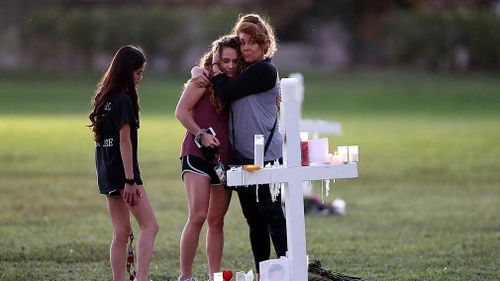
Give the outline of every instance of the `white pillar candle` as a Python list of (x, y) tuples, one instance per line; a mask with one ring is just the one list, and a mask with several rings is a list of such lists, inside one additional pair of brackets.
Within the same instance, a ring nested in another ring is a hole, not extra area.
[(308, 141), (308, 153), (309, 163), (320, 163), (325, 161), (327, 157), (328, 153), (328, 138), (322, 138), (318, 139), (312, 139)]
[(264, 135), (260, 134), (256, 134), (255, 136), (254, 134), (254, 165), (256, 165), (262, 168), (264, 168)]
[(347, 163), (349, 161), (348, 154), (348, 147), (346, 146), (338, 146), (337, 149), (338, 155), (341, 161), (345, 163)]
[(308, 134), (309, 136), (308, 132), (300, 132), (300, 140), (303, 141), (308, 141), (309, 137)]
[(348, 147), (349, 159), (350, 162), (358, 162), (359, 160), (359, 149), (358, 145), (353, 145)]

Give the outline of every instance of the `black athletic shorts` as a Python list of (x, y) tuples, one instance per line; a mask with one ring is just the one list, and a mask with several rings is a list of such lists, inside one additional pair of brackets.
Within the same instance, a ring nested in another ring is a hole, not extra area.
[[(124, 185), (120, 187), (122, 188), (116, 189), (115, 189), (104, 194), (109, 197), (121, 197), (121, 190), (125, 189), (124, 188)], [(136, 184), (139, 185), (143, 185), (143, 183), (141, 179), (137, 179), (139, 180), (136, 180)]]
[(190, 172), (210, 178), (210, 184), (215, 185), (222, 185), (217, 175), (214, 170), (215, 164), (210, 163), (203, 159), (192, 155), (187, 155), (181, 158), (182, 168), (182, 179), (185, 172)]

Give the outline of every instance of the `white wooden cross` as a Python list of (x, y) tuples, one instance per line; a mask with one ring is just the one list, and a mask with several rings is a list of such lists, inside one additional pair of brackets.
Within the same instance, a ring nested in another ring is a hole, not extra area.
[[(322, 120), (318, 119), (302, 119), (301, 112), (300, 110), (300, 132), (308, 132), (312, 134), (312, 138), (318, 138), (320, 134), (325, 134), (340, 135), (342, 132), (342, 127), (339, 122)], [(290, 73), (289, 76), (291, 78), (296, 78), (298, 83), (297, 90), (297, 97), (300, 104), (301, 110), (304, 97), (304, 81), (302, 73)]]
[(234, 186), (275, 183), (285, 183), (285, 206), (287, 226), (288, 260), (289, 258), (290, 281), (306, 281), (308, 277), (308, 267), (306, 257), (306, 243), (302, 181), (347, 178), (354, 178), (358, 176), (357, 163), (317, 166), (301, 166), (300, 132), (299, 128), (300, 112), (300, 103), (297, 93), (298, 84), (296, 78), (282, 78), (281, 83), (281, 91), (282, 95), (280, 124), (283, 135), (283, 166), (266, 168), (255, 171), (247, 171), (240, 169), (232, 169), (227, 172), (227, 185)]

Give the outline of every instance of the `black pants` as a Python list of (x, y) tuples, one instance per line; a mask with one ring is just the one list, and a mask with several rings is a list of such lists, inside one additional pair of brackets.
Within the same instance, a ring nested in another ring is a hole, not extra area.
[(272, 203), (269, 185), (259, 185), (258, 190), (258, 203), (256, 199), (256, 186), (240, 187), (238, 190), (238, 195), (244, 217), (245, 217), (249, 227), (249, 233), (251, 245), (257, 272), (259, 272), (259, 262), (270, 259), (270, 239), (272, 240), (275, 252), (277, 257), (285, 256), (287, 248), (286, 220), (284, 216), (281, 204), (281, 196), (278, 196), (276, 201)]

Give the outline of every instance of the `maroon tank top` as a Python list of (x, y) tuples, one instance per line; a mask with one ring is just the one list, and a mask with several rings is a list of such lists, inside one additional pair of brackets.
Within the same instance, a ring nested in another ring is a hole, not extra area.
[[(229, 126), (229, 119), (228, 109), (220, 113), (217, 113), (214, 107), (211, 103), (209, 94), (206, 90), (205, 92), (198, 102), (192, 110), (192, 115), (194, 120), (200, 128), (207, 128), (212, 127), (216, 134), (216, 138), (220, 141), (220, 151), (221, 161), (227, 166), (230, 160)], [(194, 142), (194, 135), (190, 132), (186, 130), (186, 133), (182, 145), (180, 156), (181, 157), (188, 155), (192, 155), (206, 160), (201, 151)], [(212, 163), (216, 163), (217, 159), (213, 159)]]

